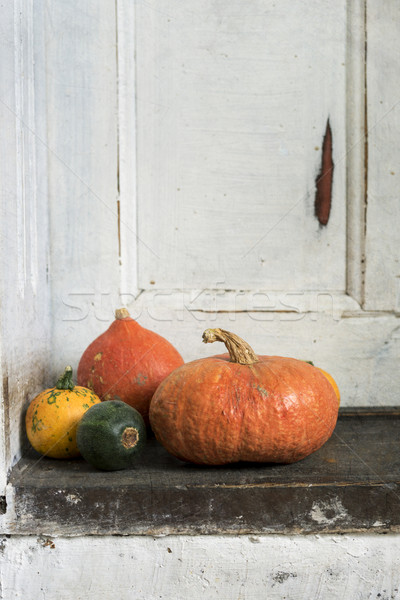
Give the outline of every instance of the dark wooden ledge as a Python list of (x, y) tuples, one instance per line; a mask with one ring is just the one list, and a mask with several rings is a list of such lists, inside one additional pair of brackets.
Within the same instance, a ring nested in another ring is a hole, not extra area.
[(141, 462), (133, 470), (107, 473), (95, 470), (82, 460), (64, 462), (30, 456), (21, 460), (12, 471), (8, 513), (8, 533), (60, 535), (95, 534), (138, 534), (161, 535), (167, 534), (292, 533), (376, 531), (400, 531), (400, 409), (380, 409), (342, 410), (334, 435), (320, 450), (302, 461), (292, 465), (258, 465), (242, 463), (228, 467), (198, 467), (177, 461), (154, 441), (150, 441)]

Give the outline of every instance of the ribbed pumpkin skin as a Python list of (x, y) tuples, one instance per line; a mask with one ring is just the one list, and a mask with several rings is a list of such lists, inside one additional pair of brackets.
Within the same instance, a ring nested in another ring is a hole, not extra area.
[(153, 397), (150, 408), (150, 422), (157, 439), (170, 453), (183, 460), (201, 464), (218, 465), (241, 461), (291, 463), (300, 460), (320, 448), (332, 434), (337, 420), (338, 402), (334, 389), (320, 370), (302, 361), (289, 358), (270, 356), (259, 356), (259, 362), (249, 365), (230, 362), (229, 355), (220, 355), (187, 363), (176, 370), (160, 385)]
[(133, 319), (129, 317), (115, 320), (106, 331), (93, 341), (85, 351), (79, 363), (77, 375), (78, 384), (90, 388), (103, 400), (111, 400), (116, 396), (140, 412), (147, 422), (149, 406), (153, 393), (166, 376), (183, 363), (183, 359), (175, 348), (165, 339), (159, 335), (142, 327)]

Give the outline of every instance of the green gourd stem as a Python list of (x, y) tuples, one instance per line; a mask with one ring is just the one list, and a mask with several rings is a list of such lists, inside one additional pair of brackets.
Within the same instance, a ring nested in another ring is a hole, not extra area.
[(220, 341), (224, 343), (229, 353), (231, 362), (232, 362), (244, 365), (250, 365), (259, 361), (258, 357), (248, 343), (235, 334), (219, 328), (209, 329), (204, 331), (202, 338), (204, 343), (212, 343), (216, 341)]
[(60, 376), (56, 384), (56, 389), (65, 390), (71, 390), (71, 392), (74, 388), (74, 384), (72, 380), (72, 375), (73, 371), (71, 366), (67, 366), (65, 369), (64, 373)]

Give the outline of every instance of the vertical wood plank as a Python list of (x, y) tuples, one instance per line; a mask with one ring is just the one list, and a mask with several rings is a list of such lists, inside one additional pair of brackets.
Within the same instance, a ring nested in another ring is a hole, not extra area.
[(13, 3), (2, 3), (0, 24), (2, 45), (0, 54), (1, 66), (0, 91), (1, 147), (0, 173), (3, 189), (3, 200), (1, 208), (1, 272), (0, 276), (1, 316), (0, 328), (2, 395), (1, 411), (0, 488), (4, 488), (7, 469), (21, 456), (25, 440), (23, 419), (26, 406), (30, 399), (46, 385), (48, 374), (50, 331), (50, 299), (48, 279), (48, 244), (47, 169), (45, 83), (43, 24), (44, 6), (30, 1), (17, 0)]
[(93, 0), (77, 1), (53, 0), (47, 3), (46, 41), (47, 47), (47, 66), (50, 222), (51, 228), (51, 267), (53, 324), (52, 371), (54, 375), (70, 362), (75, 368), (80, 355), (88, 344), (112, 317), (112, 307), (117, 303), (120, 281), (119, 211), (118, 178), (116, 5), (114, 0), (97, 1)]
[(365, 150), (365, 127), (366, 123), (365, 116), (365, 59), (366, 23), (364, 2), (359, 0), (350, 0), (347, 4), (346, 72), (346, 154), (347, 227), (346, 290), (361, 306), (364, 292), (365, 258), (365, 179), (366, 175)]
[(138, 243), (137, 232), (136, 161), (136, 87), (135, 36), (135, 3), (130, 0), (116, 0), (117, 14), (117, 83), (118, 105), (118, 187), (120, 207), (119, 235), (121, 279), (120, 290), (122, 303), (129, 303), (138, 292), (137, 271), (137, 247)]
[(365, 301), (364, 305), (367, 309), (400, 311), (400, 203), (399, 198), (400, 166), (400, 147), (399, 143), (400, 115), (399, 60), (400, 48), (399, 24), (400, 16), (400, 5), (390, 0), (367, 0), (367, 105), (368, 127), (368, 167), (367, 192)]

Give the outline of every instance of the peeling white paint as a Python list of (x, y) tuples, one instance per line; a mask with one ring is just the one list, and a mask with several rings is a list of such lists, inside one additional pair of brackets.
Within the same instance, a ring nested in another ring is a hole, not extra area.
[(310, 514), (312, 519), (319, 524), (328, 525), (332, 525), (341, 519), (345, 519), (348, 515), (348, 511), (344, 507), (339, 498), (335, 498), (328, 501), (314, 502)]
[(80, 496), (76, 494), (67, 494), (65, 498), (67, 502), (71, 503), (72, 504), (77, 504), (82, 501), (82, 500)]

